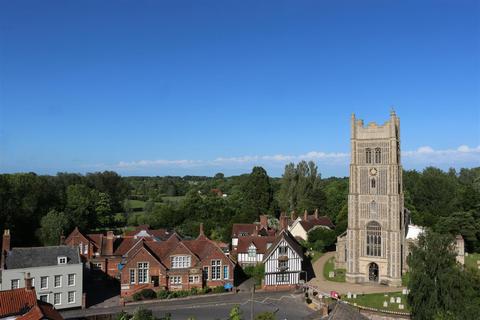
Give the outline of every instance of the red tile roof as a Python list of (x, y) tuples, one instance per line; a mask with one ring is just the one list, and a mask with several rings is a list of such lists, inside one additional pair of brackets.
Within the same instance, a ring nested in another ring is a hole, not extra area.
[(236, 249), (237, 253), (247, 253), (248, 251), (248, 247), (249, 247), (251, 243), (253, 243), (257, 249), (257, 253), (261, 253), (262, 254), (266, 252), (268, 250), (267, 245), (268, 243), (272, 244), (275, 240), (275, 236), (267, 236), (263, 237), (255, 236), (249, 236), (245, 237), (240, 237), (238, 240), (238, 244)]
[(63, 320), (60, 314), (55, 310), (51, 304), (45, 303), (37, 300), (35, 290), (33, 289), (20, 288), (6, 291), (0, 291), (0, 318), (3, 318), (11, 316), (17, 316), (17, 319), (26, 320), (38, 320), (42, 319)]
[(317, 226), (325, 226), (330, 228), (334, 228), (335, 226), (329, 218), (325, 216), (321, 216), (317, 218), (313, 215), (309, 215), (308, 217), (307, 215), (307, 220), (301, 220), (300, 223), (307, 233), (309, 231), (313, 228)]

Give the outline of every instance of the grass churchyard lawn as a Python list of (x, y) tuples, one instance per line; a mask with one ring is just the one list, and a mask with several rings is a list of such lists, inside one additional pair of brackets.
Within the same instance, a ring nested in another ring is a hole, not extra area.
[[(359, 295), (354, 299), (353, 297), (349, 298), (346, 295), (342, 297), (342, 300), (350, 302), (352, 304), (356, 303), (359, 306), (374, 308), (382, 310), (394, 311), (401, 312), (410, 312), (408, 303), (407, 302), (407, 296), (402, 294), (402, 292), (394, 292), (390, 293), (375, 293), (369, 294)], [(403, 305), (403, 309), (398, 308), (401, 305)], [(386, 307), (383, 305), (386, 301)], [(400, 300), (400, 303), (396, 302)]]
[(475, 269), (479, 270), (480, 264), (479, 260), (480, 262), (480, 253), (469, 253), (468, 256), (466, 254), (465, 259), (465, 263), (466, 267), (471, 269)]
[[(344, 269), (334, 269), (334, 257), (333, 257), (329, 259), (328, 259), (325, 264), (323, 270), (323, 275), (326, 280), (338, 282), (345, 282), (345, 278), (346, 270)], [(334, 277), (330, 277), (330, 272), (334, 272)]]

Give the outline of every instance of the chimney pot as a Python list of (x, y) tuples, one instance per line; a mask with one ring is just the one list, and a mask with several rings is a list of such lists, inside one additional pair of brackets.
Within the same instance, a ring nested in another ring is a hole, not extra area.
[(2, 268), (2, 270), (5, 266), (7, 253), (10, 251), (10, 231), (9, 229), (5, 229), (4, 231), (2, 245), (1, 259), (1, 263), (0, 268)]
[(199, 236), (204, 236), (204, 228), (203, 223), (200, 223), (199, 230)]
[(306, 209), (304, 212), (304, 220), (307, 221), (308, 217), (308, 212)]
[(315, 218), (318, 219), (318, 208), (316, 208), (314, 214)]
[(296, 220), (296, 215), (295, 210), (292, 210), (291, 213), (291, 219), (292, 221)]

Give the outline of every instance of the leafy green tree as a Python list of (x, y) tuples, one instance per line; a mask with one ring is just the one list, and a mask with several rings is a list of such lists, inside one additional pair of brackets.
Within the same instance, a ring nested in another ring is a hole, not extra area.
[(300, 212), (307, 210), (318, 209), (322, 212), (324, 212), (325, 202), (325, 195), (321, 186), (321, 178), (317, 167), (313, 161), (308, 162), (304, 161), (300, 161), (296, 166), (292, 163), (286, 165), (284, 173), (282, 177), (282, 184), (278, 196), (279, 203), (282, 209), (289, 211), (296, 210), (294, 211)]
[(113, 217), (111, 207), (111, 203), (110, 198), (108, 194), (103, 192), (93, 191), (96, 218), (100, 224), (100, 225), (105, 226), (109, 226), (113, 224)]
[(70, 222), (67, 216), (64, 212), (58, 212), (55, 210), (51, 210), (47, 215), (43, 216), (41, 220), (41, 227), (38, 233), (43, 245), (48, 246), (55, 245), (59, 245), (61, 236), (67, 234), (70, 228)]
[(270, 183), (270, 179), (266, 171), (261, 167), (254, 167), (251, 173), (248, 177), (243, 186), (242, 186), (245, 204), (252, 209), (254, 216), (252, 220), (255, 220), (258, 216), (262, 214), (266, 214), (270, 212), (271, 206), (273, 199), (273, 191)]
[(230, 319), (231, 320), (242, 320), (242, 312), (239, 306), (237, 305), (235, 305), (231, 310), (229, 315)]
[(88, 186), (81, 184), (69, 185), (66, 192), (67, 196), (66, 212), (69, 214), (69, 219), (72, 221), (73, 225), (78, 227), (79, 229), (84, 230), (88, 229), (90, 226), (94, 226), (96, 221), (95, 204), (94, 193)]
[(330, 229), (324, 228), (318, 228), (311, 230), (308, 234), (308, 243), (309, 247), (317, 251), (322, 252), (333, 249), (336, 241), (336, 235), (335, 231)]
[(468, 273), (461, 270), (456, 262), (456, 254), (453, 243), (453, 237), (428, 231), (418, 237), (418, 245), (412, 247), (412, 253), (408, 260), (409, 268), (409, 276), (408, 287), (410, 291), (408, 299), (414, 319), (430, 319), (434, 318), (443, 319), (447, 317), (454, 319), (474, 319), (480, 310), (480, 304), (474, 303), (479, 301), (479, 293), (475, 291)]

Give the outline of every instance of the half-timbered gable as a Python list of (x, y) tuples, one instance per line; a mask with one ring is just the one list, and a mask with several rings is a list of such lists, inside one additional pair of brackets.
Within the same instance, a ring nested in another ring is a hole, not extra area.
[(236, 252), (237, 254), (237, 260), (240, 265), (243, 266), (255, 265), (263, 261), (264, 255), (275, 240), (275, 236), (267, 236), (263, 237), (255, 236), (249, 236), (247, 237), (243, 237), (238, 239), (238, 244)]
[(278, 288), (287, 288), (299, 284), (301, 274), (303, 265), (303, 249), (288, 231), (283, 230), (277, 237), (275, 241), (266, 253), (263, 261), (265, 265), (265, 289)]

